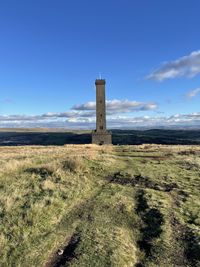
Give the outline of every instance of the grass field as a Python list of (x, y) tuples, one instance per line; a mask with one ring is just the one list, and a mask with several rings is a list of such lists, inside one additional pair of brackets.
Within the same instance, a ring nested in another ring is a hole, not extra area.
[(138, 146), (97, 146), (91, 145), (41, 146), (0, 147), (0, 267), (7, 267), (57, 267), (61, 266), (86, 267), (102, 267), (106, 266), (119, 267), (151, 267), (155, 266), (168, 267), (181, 266), (196, 267), (200, 266), (200, 146), (178, 146), (150, 145), (146, 144)]

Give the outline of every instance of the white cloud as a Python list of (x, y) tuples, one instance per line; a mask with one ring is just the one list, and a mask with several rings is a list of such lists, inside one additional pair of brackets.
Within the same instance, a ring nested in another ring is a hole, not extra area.
[[(152, 102), (146, 103), (134, 101), (124, 100), (119, 100), (115, 99), (113, 100), (107, 100), (106, 102), (106, 106), (108, 114), (122, 113), (127, 112), (140, 111), (151, 110), (156, 109), (158, 105), (156, 103)], [(75, 110), (81, 111), (90, 110), (95, 110), (96, 108), (96, 102), (86, 102), (88, 103), (73, 106), (72, 109)]]
[(188, 98), (192, 98), (195, 97), (199, 92), (200, 94), (200, 88), (199, 88), (192, 90), (187, 93), (186, 95)]
[[(151, 127), (167, 126), (180, 125), (196, 125), (200, 127), (200, 112), (188, 114), (176, 114), (172, 116), (168, 117), (162, 115), (152, 116), (132, 116), (133, 112), (140, 111), (156, 110), (157, 104), (153, 102), (146, 103), (134, 101), (124, 100), (118, 100), (116, 99), (107, 101), (107, 124), (109, 128), (133, 128), (137, 126), (140, 127), (144, 126)], [(90, 102), (80, 105), (75, 105), (71, 110), (64, 112), (59, 112), (55, 113), (49, 112), (39, 115), (32, 115), (34, 116), (26, 115), (0, 115), (0, 127), (56, 127), (75, 128), (94, 129), (96, 120), (95, 115), (96, 115), (95, 108), (95, 102)]]
[(73, 106), (72, 109), (75, 110), (95, 110), (96, 108), (96, 102), (89, 101), (91, 102), (88, 102), (84, 104), (79, 104), (81, 105), (78, 104)]
[(162, 66), (155, 70), (145, 78), (158, 81), (162, 81), (167, 79), (171, 79), (179, 77), (190, 77), (190, 78), (194, 77), (200, 73), (200, 50), (196, 51), (195, 51), (188, 55), (173, 61), (164, 63)]
[[(187, 114), (175, 114), (172, 116), (137, 116), (137, 117), (121, 115), (113, 115), (107, 117), (107, 124), (109, 128), (123, 128), (146, 127), (158, 127), (163, 126), (167, 127), (174, 126), (189, 126), (200, 127), (200, 111), (195, 113)], [(0, 127), (57, 127), (74, 128), (95, 129), (95, 118), (93, 115), (90, 117), (85, 117), (77, 116), (65, 118), (48, 118), (44, 119), (44, 117), (37, 116), (36, 115), (34, 119), (33, 116), (30, 116), (28, 121), (28, 115), (24, 120), (24, 117), (15, 115), (16, 116), (0, 116)]]
[[(37, 125), (52, 125), (52, 127), (56, 125), (63, 125), (64, 128), (68, 124), (85, 124), (95, 123), (96, 110), (96, 102), (89, 102), (79, 105), (74, 105), (70, 111), (62, 112), (49, 112), (39, 115), (15, 115), (17, 114), (11, 115), (0, 115), (0, 127), (6, 127), (6, 125), (14, 125), (24, 127), (24, 125), (28, 125), (25, 127), (37, 127)], [(110, 100), (106, 101), (107, 109), (107, 117), (114, 115), (122, 113), (127, 113), (135, 111), (142, 111), (153, 110), (157, 108), (157, 104), (153, 102), (145, 103), (133, 101), (123, 100)]]

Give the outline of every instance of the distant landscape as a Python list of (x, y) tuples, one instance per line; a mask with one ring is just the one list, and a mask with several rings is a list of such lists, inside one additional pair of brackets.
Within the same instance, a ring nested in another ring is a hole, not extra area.
[[(0, 146), (7, 146), (30, 145), (53, 145), (76, 144), (87, 144), (91, 143), (91, 131), (87, 130), (83, 131), (77, 130), (54, 129), (37, 128), (33, 129), (11, 129), (6, 129), (0, 128)], [(115, 130), (111, 130), (113, 137), (113, 145), (131, 145), (150, 144), (154, 143), (155, 144), (182, 145), (200, 145), (200, 130), (188, 130), (180, 129), (176, 130), (166, 129), (135, 130), (117, 130), (113, 129)]]

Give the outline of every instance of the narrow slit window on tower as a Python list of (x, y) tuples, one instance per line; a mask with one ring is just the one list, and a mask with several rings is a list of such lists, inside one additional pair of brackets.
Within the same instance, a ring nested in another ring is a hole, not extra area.
[(103, 126), (100, 126), (100, 129), (103, 130)]

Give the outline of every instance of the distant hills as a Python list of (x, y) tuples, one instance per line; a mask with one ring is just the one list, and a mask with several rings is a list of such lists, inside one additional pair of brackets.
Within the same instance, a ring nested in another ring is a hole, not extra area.
[[(75, 131), (67, 129), (30, 128), (18, 129), (20, 128), (0, 128), (0, 146), (8, 146), (31, 145), (53, 145), (76, 144), (87, 144), (91, 143), (91, 131), (87, 130), (77, 130)], [(112, 137), (114, 145), (132, 145), (149, 143), (160, 144), (200, 145), (200, 129), (185, 129), (182, 128), (178, 129), (148, 129), (126, 130), (122, 130), (116, 129), (112, 130)]]

